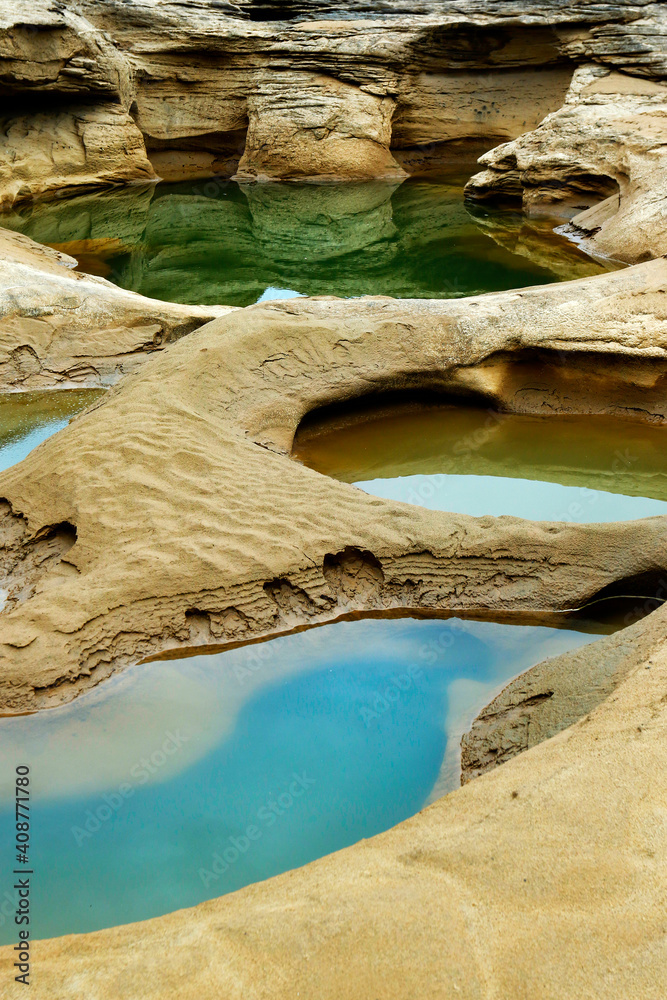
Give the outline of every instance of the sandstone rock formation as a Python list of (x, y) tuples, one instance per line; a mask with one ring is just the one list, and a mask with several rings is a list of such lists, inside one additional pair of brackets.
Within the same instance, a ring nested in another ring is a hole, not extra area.
[(511, 682), (478, 716), (462, 741), (461, 766), (461, 782), (465, 783), (495, 768), (521, 753), (565, 730), (606, 700), (642, 660), (648, 660), (662, 642), (662, 633), (647, 627), (645, 621), (635, 622), (636, 618), (654, 611), (667, 597), (667, 577), (644, 583), (645, 591), (653, 591), (653, 596), (643, 600), (636, 600), (634, 608), (626, 613), (626, 627), (604, 641), (571, 653), (544, 661)]
[(485, 610), (496, 615), (578, 607), (616, 583), (665, 572), (663, 518), (615, 525), (557, 525), (443, 514), (386, 502), (306, 469), (288, 457), (300, 419), (316, 407), (391, 390), (432, 390), (479, 399), (515, 412), (604, 412), (667, 421), (665, 261), (571, 283), (452, 301), (296, 300), (234, 312), (173, 345), (123, 381), (98, 404), (2, 476), (2, 586), (9, 594), (3, 617), (1, 691), (5, 709), (18, 711), (66, 700), (131, 661), (166, 650), (264, 637), (306, 623), (316, 624), (362, 610), (427, 609), (441, 613)]
[(18, 201), (29, 200), (39, 196), (67, 194), (69, 189), (83, 189), (141, 180), (156, 180), (157, 176), (147, 157), (142, 136), (131, 116), (116, 104), (69, 106), (65, 108), (4, 119), (0, 123), (2, 138), (0, 161), (0, 209), (5, 209)]
[[(589, 357), (598, 381), (586, 387), (590, 407), (609, 412), (637, 409), (664, 422), (665, 261), (657, 261), (574, 283), (448, 302), (301, 300), (238, 312), (174, 344), (3, 477), (3, 584), (10, 583), (13, 610), (3, 614), (3, 705), (15, 710), (68, 699), (136, 656), (205, 642), (220, 645), (368, 609), (492, 610), (515, 621), (592, 598), (609, 586), (664, 576), (664, 518), (619, 525), (581, 527), (436, 515), (381, 501), (304, 469), (286, 457), (297, 424), (312, 407), (394, 387), (474, 392), (512, 408), (551, 412), (583, 405), (573, 392)], [(533, 700), (530, 725), (512, 725), (517, 698), (500, 697), (506, 739), (486, 729), (473, 747), (475, 767), (517, 749), (532, 748), (379, 837), (238, 893), (142, 924), (33, 944), (38, 1000), (134, 997), (289, 997), (294, 995), (405, 1000), (407, 986), (417, 996), (523, 996), (660, 997), (663, 989), (665, 896), (660, 875), (667, 844), (661, 816), (665, 797), (665, 707), (667, 614), (663, 608), (624, 632), (547, 664), (517, 682), (514, 690)], [(14, 950), (5, 947), (0, 962), (11, 999), (20, 995), (12, 977)], [(43, 266), (62, 268), (62, 258), (51, 252)], [(574, 725), (537, 746), (566, 720)], [(36, 253), (19, 239), (15, 254)]]
[(667, 201), (667, 156), (664, 143), (664, 122), (667, 111), (667, 87), (645, 79), (629, 77), (594, 65), (577, 70), (564, 108), (546, 118), (537, 129), (486, 154), (481, 161), (487, 168), (473, 177), (465, 189), (469, 197), (483, 201), (520, 199), (527, 214), (563, 215), (572, 221), (561, 230), (577, 239), (585, 249), (629, 263), (667, 254), (667, 231), (663, 220)]
[(105, 32), (96, 27), (77, 9), (77, 5), (54, 4), (27, 0), (14, 0), (0, 4), (0, 92), (6, 97), (19, 95), (24, 101), (34, 94), (47, 95), (72, 100), (91, 97), (126, 102), (131, 94), (131, 63)]
[(147, 157), (144, 140), (133, 118), (127, 113), (132, 96), (132, 70), (129, 62), (105, 32), (101, 31), (72, 6), (10, 1), (0, 4), (0, 93), (5, 101), (5, 110), (0, 122), (0, 210), (17, 201), (64, 192), (70, 187), (82, 189), (135, 180), (156, 179), (155, 173)]
[[(586, 520), (596, 520), (596, 490), (667, 501), (667, 470), (663, 461), (664, 426), (598, 415), (593, 421), (550, 413), (549, 420), (510, 413), (496, 408), (462, 405), (461, 399), (447, 405), (429, 397), (398, 402), (394, 400), (330, 410), (319, 410), (300, 423), (293, 447), (293, 456), (318, 472), (348, 483), (413, 476), (423, 476), (427, 483), (423, 500), (432, 499), (437, 486), (431, 477), (444, 475), (495, 477), (554, 483), (590, 491), (571, 509), (563, 502), (562, 520), (581, 520), (585, 510), (590, 516)], [(418, 490), (413, 495), (415, 504), (421, 498)]]
[[(365, 397), (427, 390), (519, 413), (603, 413), (667, 424), (667, 263), (662, 259), (565, 284), (451, 301), (295, 300), (240, 311), (153, 301), (74, 271), (73, 254), (131, 243), (137, 225), (169, 226), (169, 218), (142, 187), (126, 233), (72, 230), (52, 251), (16, 236), (1, 234), (0, 388), (108, 384), (129, 373), (95, 405), (0, 478), (0, 587), (8, 597), (0, 618), (0, 706), (10, 714), (67, 702), (136, 659), (264, 639), (280, 632), (368, 612), (491, 615), (498, 620), (548, 622), (558, 612), (619, 593), (662, 597), (667, 576), (664, 517), (609, 525), (569, 525), (435, 513), (378, 499), (306, 468), (289, 456), (303, 417)], [(344, 18), (330, 0), (128, 0), (83, 0), (79, 5), (7, 3), (0, 8), (0, 91), (13, 102), (0, 145), (1, 204), (132, 180), (237, 172), (244, 180), (392, 176), (417, 170), (446, 143), (513, 141), (490, 155), (468, 192), (482, 201), (509, 193), (530, 212), (562, 210), (586, 248), (629, 262), (665, 255), (663, 121), (667, 51), (664, 3), (536, 2), (350, 0)], [(666, 966), (665, 937), (667, 611), (663, 608), (596, 645), (544, 663), (506, 688), (481, 714), (463, 745), (464, 778), (483, 775), (380, 837), (228, 897), (136, 926), (33, 944), (38, 1000), (319, 997), (334, 1000), (404, 1000), (408, 997), (663, 998)], [(273, 242), (281, 224), (253, 188), (241, 221)], [(0, 970), (15, 997), (12, 948), (0, 950)], [(382, 197), (373, 208), (373, 225), (386, 234), (391, 226)], [(495, 230), (497, 241), (535, 238), (525, 226), (521, 235)], [(56, 212), (42, 223), (64, 233), (68, 221)], [(348, 210), (337, 206), (342, 234)]]
[[(412, 173), (447, 143), (476, 138), (491, 146), (527, 131), (561, 106), (576, 64), (591, 62), (650, 79), (663, 79), (667, 64), (663, 5), (637, 2), (600, 4), (539, 0), (535, 4), (447, 1), (430, 4), (353, 3), (343, 16), (330, 3), (171, 2), (88, 0), (66, 6), (3, 0), (0, 10), (0, 90), (21, 103), (4, 122), (0, 156), (6, 173), (23, 155), (26, 128), (41, 142), (43, 160), (33, 178), (25, 168), (20, 187), (0, 183), (1, 199), (29, 198), (72, 184), (103, 186), (117, 181), (150, 177), (146, 152), (160, 175), (169, 178), (238, 172), (245, 179), (263, 178), (399, 176), (402, 170), (392, 149)], [(72, 135), (66, 153), (49, 158), (49, 137), (39, 138), (43, 96), (51, 101)], [(81, 154), (80, 103), (85, 98), (91, 120)], [(122, 142), (129, 146), (123, 166)], [(116, 127), (111, 140), (110, 115)]]
[(154, 300), (123, 290), (103, 279), (76, 272), (77, 260), (40, 245), (26, 237), (0, 229), (0, 391), (57, 387), (110, 385), (123, 374), (132, 371), (146, 359), (147, 353), (163, 349), (168, 343), (208, 322), (231, 311), (229, 307), (182, 306)]

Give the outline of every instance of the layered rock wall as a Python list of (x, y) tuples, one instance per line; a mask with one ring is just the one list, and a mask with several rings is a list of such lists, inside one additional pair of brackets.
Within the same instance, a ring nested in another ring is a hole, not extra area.
[[(363, 613), (491, 614), (518, 622), (573, 607), (625, 583), (666, 578), (663, 516), (627, 523), (578, 525), (447, 514), (385, 501), (299, 465), (288, 455), (298, 424), (312, 409), (374, 392), (455, 387), (538, 412), (568, 411), (580, 382), (602, 410), (667, 420), (666, 261), (658, 260), (591, 279), (458, 301), (298, 300), (253, 307), (213, 322), (150, 360), (0, 479), (0, 584), (7, 594), (0, 651), (0, 697), (5, 711), (20, 712), (65, 702), (140, 657), (232, 645)], [(196, 1000), (311, 997), (398, 1000), (415, 997), (658, 998), (664, 993), (667, 758), (667, 611), (664, 607), (627, 630), (552, 662), (506, 691), (468, 745), (467, 764), (484, 771), (489, 760), (528, 750), (387, 832), (295, 870), (209, 902), (146, 922), (32, 944), (39, 1000), (133, 997)], [(561, 391), (522, 362), (541, 351), (566, 378)], [(24, 995), (13, 979), (16, 951), (0, 948), (0, 965), (12, 999)], [(520, 698), (552, 707), (513, 727), (507, 724)], [(584, 378), (567, 380), (567, 362), (593, 361)], [(68, 263), (52, 251), (42, 263), (45, 275)], [(16, 258), (38, 252), (17, 238)], [(606, 355), (615, 383), (599, 370)], [(137, 960), (145, 973), (137, 992)]]
[[(88, 0), (68, 5), (3, 1), (0, 5), (0, 91), (11, 100), (0, 145), (0, 203), (41, 196), (72, 185), (104, 185), (152, 176), (146, 154), (159, 175), (170, 178), (221, 173), (251, 179), (333, 178), (399, 176), (402, 170), (391, 149), (417, 149), (416, 156), (399, 158), (409, 172), (419, 170), (427, 147), (475, 137), (493, 145), (535, 128), (546, 114), (560, 108), (576, 64), (590, 61), (650, 79), (664, 78), (667, 65), (663, 4), (555, 2), (540, 0), (534, 4), (448, 1), (430, 4), (352, 3), (341, 9), (329, 3), (244, 2), (214, 3)], [(51, 135), (43, 133), (46, 98), (67, 132), (76, 131), (81, 101), (86, 100), (89, 126), (81, 165), (73, 152), (51, 156)], [(113, 116), (124, 130), (120, 146), (110, 142), (106, 126)], [(23, 134), (30, 133), (39, 149), (34, 174), (24, 165), (33, 159)]]
[(465, 190), (471, 199), (484, 202), (520, 201), (526, 214), (560, 215), (570, 223), (562, 230), (580, 241), (585, 249), (631, 263), (667, 254), (667, 230), (663, 221), (667, 204), (667, 149), (665, 143), (665, 121), (667, 117), (667, 86), (648, 79), (628, 76), (590, 63), (576, 71), (564, 108), (546, 118), (537, 129), (490, 151), (480, 161), (486, 169), (472, 177)]
[[(327, 1000), (422, 1000), (502, 998), (553, 1000), (576, 997), (597, 1000), (661, 1000), (666, 970), (664, 861), (667, 851), (664, 804), (667, 799), (667, 654), (667, 616), (663, 611), (645, 620), (631, 671), (612, 696), (570, 729), (440, 800), (399, 826), (301, 868), (189, 909), (137, 924), (34, 943), (36, 1000), (88, 1000), (92, 997), (197, 1000), (285, 1000), (297, 997)], [(10, 1000), (21, 1000), (23, 986), (13, 983), (14, 949), (0, 949), (0, 961)], [(134, 986), (138, 967), (144, 976), (139, 991)]]

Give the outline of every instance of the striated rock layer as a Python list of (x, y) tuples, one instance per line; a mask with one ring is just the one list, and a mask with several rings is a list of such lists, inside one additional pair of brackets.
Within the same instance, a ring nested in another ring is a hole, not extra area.
[[(242, 179), (347, 178), (401, 176), (403, 167), (417, 173), (449, 143), (478, 139), (491, 146), (535, 128), (545, 115), (561, 107), (576, 65), (589, 62), (649, 80), (663, 80), (667, 72), (667, 34), (663, 4), (636, 2), (500, 3), (489, 0), (451, 0), (417, 5), (395, 2), (346, 4), (344, 12), (328, 2), (232, 2), (172, 0), (85, 0), (65, 6), (42, 0), (0, 0), (0, 92), (12, 100), (3, 120), (0, 147), (0, 206), (74, 186), (103, 185), (150, 177), (152, 169), (167, 177), (238, 173)], [(50, 133), (55, 114), (59, 123), (56, 139)]]
[(209, 321), (232, 311), (228, 306), (203, 307), (178, 305), (147, 298), (121, 289), (102, 278), (82, 274), (74, 270), (78, 262), (65, 254), (43, 246), (26, 237), (0, 229), (0, 391), (19, 391), (57, 387), (93, 387), (111, 384), (140, 365), (148, 355)]
[(560, 230), (578, 240), (586, 250), (631, 263), (667, 254), (667, 229), (664, 222), (667, 203), (667, 151), (665, 145), (665, 119), (667, 115), (667, 86), (617, 73), (595, 66), (585, 66), (577, 71), (563, 109), (547, 117), (537, 129), (484, 155), (480, 161), (486, 169), (472, 178), (465, 189), (468, 197), (484, 202), (520, 200), (527, 214), (563, 215), (571, 221)]

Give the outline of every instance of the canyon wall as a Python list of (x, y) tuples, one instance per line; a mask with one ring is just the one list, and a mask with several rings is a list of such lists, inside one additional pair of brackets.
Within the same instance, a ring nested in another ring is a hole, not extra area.
[(82, 0), (77, 5), (3, 0), (0, 4), (0, 93), (6, 98), (0, 145), (0, 207), (74, 187), (87, 188), (159, 177), (170, 179), (224, 175), (250, 180), (267, 179), (400, 177), (420, 171), (470, 140), (488, 149), (536, 128), (545, 116), (563, 106), (576, 67), (587, 62), (649, 81), (662, 80), (667, 72), (667, 31), (663, 4), (556, 2), (545, 0), (530, 4), (445, 0), (433, 3), (351, 2), (341, 9), (327, 2), (180, 2), (176, 0)]

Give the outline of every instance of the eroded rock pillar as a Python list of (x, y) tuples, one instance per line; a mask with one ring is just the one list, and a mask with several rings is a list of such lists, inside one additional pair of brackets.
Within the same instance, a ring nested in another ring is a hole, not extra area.
[(248, 99), (249, 126), (244, 154), (235, 179), (247, 181), (275, 179), (308, 179), (316, 177), (321, 180), (384, 178), (400, 179), (406, 176), (389, 151), (391, 136), (391, 122), (395, 104), (392, 98), (369, 93), (331, 77), (302, 72), (273, 73), (259, 81), (258, 87)]

